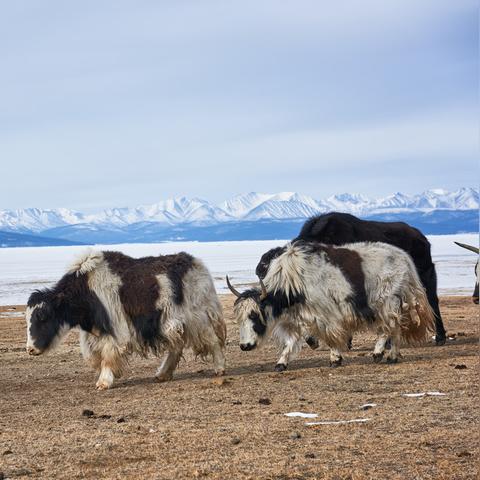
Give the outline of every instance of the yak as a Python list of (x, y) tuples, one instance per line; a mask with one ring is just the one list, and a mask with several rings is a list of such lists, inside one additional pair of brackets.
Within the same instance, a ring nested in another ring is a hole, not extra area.
[[(414, 263), (420, 279), (426, 291), (427, 297), (435, 315), (435, 328), (436, 332), (435, 339), (437, 345), (445, 345), (446, 333), (441, 316), (437, 294), (437, 280), (435, 266), (432, 260), (430, 243), (424, 235), (417, 229), (403, 222), (386, 222), (363, 220), (346, 213), (331, 212), (326, 214), (313, 217), (306, 221), (295, 240), (314, 241), (339, 246), (349, 243), (362, 242), (382, 242), (398, 247), (410, 255)], [(284, 247), (278, 247), (265, 253), (256, 267), (256, 273), (261, 279), (265, 277), (270, 261), (284, 252)]]
[(203, 357), (212, 355), (216, 374), (223, 375), (225, 367), (224, 353), (226, 337), (226, 328), (220, 303), (209, 271), (201, 261), (183, 252), (177, 254), (134, 259), (119, 252), (107, 251), (90, 251), (80, 257), (54, 287), (32, 293), (29, 299), (26, 312), (27, 330), (27, 352), (32, 355), (38, 355), (53, 349), (71, 328), (80, 329), (80, 343), (82, 354), (100, 374), (95, 388), (102, 390), (112, 387), (115, 377), (121, 376), (129, 353), (166, 355), (156, 374), (158, 381), (170, 380), (185, 347), (191, 347), (194, 353)]
[(292, 355), (298, 352), (306, 331), (310, 332), (323, 341), (330, 349), (330, 366), (338, 366), (342, 361), (341, 351), (345, 348), (349, 338), (357, 331), (366, 329), (375, 331), (379, 337), (374, 350), (374, 361), (381, 361), (384, 354), (387, 338), (391, 338), (391, 348), (387, 357), (387, 363), (396, 363), (400, 355), (399, 348), (401, 341), (414, 344), (425, 340), (434, 327), (434, 315), (431, 308), (411, 257), (399, 248), (383, 243), (368, 242), (349, 244), (339, 247), (313, 242), (295, 240), (285, 246), (281, 254), (272, 259), (264, 279), (260, 279), (260, 288), (252, 288), (241, 293), (232, 287), (227, 276), (227, 285), (237, 297), (234, 304), (234, 315), (240, 326), (240, 349), (251, 350), (270, 334), (277, 339), (283, 350), (275, 368), (278, 372), (285, 370)]

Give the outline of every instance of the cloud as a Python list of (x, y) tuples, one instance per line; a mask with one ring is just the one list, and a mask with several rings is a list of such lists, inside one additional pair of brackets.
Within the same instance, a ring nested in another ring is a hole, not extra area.
[[(447, 175), (450, 161), (471, 167), (476, 150), (476, 111), (478, 88), (478, 20), (475, 1), (401, 0), (370, 0), (329, 3), (305, 0), (279, 2), (275, 0), (237, 2), (205, 1), (158, 2), (121, 0), (75, 4), (58, 1), (6, 3), (0, 7), (0, 53), (3, 62), (0, 83), (0, 156), (8, 165), (0, 195), (0, 206), (36, 205), (77, 207), (98, 202), (100, 206), (145, 203), (180, 193), (219, 199), (250, 188), (261, 190), (297, 190), (314, 194), (316, 174), (326, 178), (333, 189), (338, 178), (344, 189), (355, 188), (355, 180), (365, 182), (400, 163), (408, 168), (391, 178), (385, 177), (383, 188), (388, 192), (410, 179), (410, 172), (420, 162), (432, 165), (430, 182), (456, 182), (463, 178), (458, 170)], [(357, 177), (346, 181), (347, 169)]]
[(370, 125), (358, 125), (354, 128), (338, 129), (321, 129), (287, 133), (265, 137), (252, 142), (239, 143), (232, 148), (236, 158), (256, 163), (262, 159), (275, 158), (275, 162), (288, 168), (300, 158), (302, 166), (314, 165), (321, 169), (331, 170), (360, 164), (366, 168), (374, 168), (376, 164), (393, 159), (411, 160), (416, 161), (435, 158), (439, 162), (445, 159), (450, 162), (453, 158), (468, 159), (476, 158), (478, 146), (476, 111), (472, 110), (452, 110), (431, 112), (430, 116), (397, 119), (393, 121)]

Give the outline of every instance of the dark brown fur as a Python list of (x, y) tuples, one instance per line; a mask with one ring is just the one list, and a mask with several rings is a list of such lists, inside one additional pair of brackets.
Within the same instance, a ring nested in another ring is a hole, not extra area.
[(121, 301), (126, 311), (131, 317), (155, 309), (155, 304), (159, 296), (159, 288), (156, 276), (162, 274), (167, 275), (172, 285), (175, 303), (181, 304), (184, 298), (183, 291), (183, 278), (186, 272), (192, 267), (193, 257), (183, 252), (178, 254), (153, 257), (145, 257), (137, 259), (127, 256), (119, 252), (105, 251), (104, 257), (113, 273), (117, 274), (122, 279), (122, 286), (120, 290)]
[(149, 347), (154, 348), (161, 336), (160, 324), (162, 312), (155, 306), (160, 294), (160, 288), (156, 276), (162, 274), (167, 275), (171, 283), (175, 304), (182, 304), (184, 299), (183, 286), (183, 277), (193, 264), (193, 257), (183, 252), (178, 254), (153, 257), (146, 257), (135, 259), (119, 252), (104, 251), (104, 257), (111, 271), (119, 276), (122, 282), (119, 293), (122, 306), (132, 322), (135, 329), (140, 337)]

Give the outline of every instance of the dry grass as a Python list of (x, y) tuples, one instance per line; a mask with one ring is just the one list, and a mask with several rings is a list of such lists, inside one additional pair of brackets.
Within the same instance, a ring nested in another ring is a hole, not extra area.
[[(272, 372), (277, 353), (272, 346), (253, 352), (241, 352), (238, 347), (238, 336), (231, 317), (232, 297), (224, 296), (223, 300), (229, 331), (227, 377), (220, 381), (212, 376), (211, 366), (197, 362), (189, 354), (181, 363), (172, 382), (160, 385), (152, 380), (158, 360), (133, 359), (128, 377), (119, 380), (114, 389), (104, 392), (94, 391), (95, 374), (82, 362), (75, 333), (55, 354), (31, 358), (24, 353), (25, 324), (23, 318), (0, 318), (0, 470), (6, 478), (200, 478), (231, 479), (235, 478), (268, 479), (415, 479), (474, 479), (478, 476), (479, 431), (478, 418), (478, 309), (465, 297), (443, 298), (441, 306), (449, 333), (456, 336), (444, 347), (429, 346), (403, 350), (404, 360), (397, 365), (373, 364), (370, 358), (374, 338), (367, 335), (356, 336), (352, 351), (341, 368), (329, 369), (327, 352), (304, 349), (289, 371), (281, 374)], [(289, 411), (317, 412), (321, 421), (367, 417), (372, 420), (364, 424), (306, 427), (304, 419), (288, 418), (282, 414)], [(443, 397), (405, 398), (401, 393), (438, 390), (447, 394)], [(378, 406), (367, 411), (358, 410), (365, 402), (376, 402)], [(81, 414), (86, 408), (94, 411), (92, 418)]]

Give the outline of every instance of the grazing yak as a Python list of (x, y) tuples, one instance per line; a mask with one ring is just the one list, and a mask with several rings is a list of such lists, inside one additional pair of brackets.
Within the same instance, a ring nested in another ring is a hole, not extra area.
[[(425, 288), (428, 300), (435, 314), (436, 334), (435, 338), (437, 346), (445, 344), (446, 334), (439, 308), (437, 293), (437, 281), (435, 268), (431, 255), (431, 247), (427, 239), (418, 229), (414, 228), (403, 222), (383, 222), (362, 220), (350, 214), (333, 212), (313, 217), (305, 222), (296, 240), (314, 241), (339, 246), (349, 243), (362, 242), (381, 242), (396, 246), (409, 254), (412, 258), (422, 283)], [(263, 255), (257, 267), (256, 274), (263, 280), (271, 260), (284, 251), (282, 247), (270, 250)]]
[(233, 288), (227, 278), (228, 287), (237, 297), (234, 306), (234, 314), (240, 326), (240, 349), (251, 350), (269, 333), (278, 340), (283, 350), (275, 368), (278, 371), (286, 370), (290, 356), (299, 350), (305, 332), (310, 332), (325, 342), (331, 350), (330, 361), (332, 366), (341, 365), (341, 352), (354, 332), (364, 329), (374, 330), (379, 336), (374, 351), (374, 359), (377, 363), (382, 359), (387, 339), (391, 337), (391, 349), (386, 360), (391, 363), (398, 362), (400, 341), (414, 344), (425, 340), (434, 327), (434, 316), (412, 260), (403, 250), (384, 243), (356, 243), (338, 247), (319, 243), (296, 240), (286, 245), (280, 255), (272, 259), (263, 282), (260, 278), (261, 289), (255, 288), (240, 293)]
[(184, 252), (172, 255), (134, 259), (119, 252), (107, 251), (91, 251), (83, 255), (58, 282), (53, 288), (33, 292), (29, 299), (26, 313), (27, 327), (27, 352), (32, 355), (38, 355), (54, 348), (71, 328), (79, 328), (82, 354), (100, 374), (95, 388), (101, 390), (111, 387), (115, 377), (119, 377), (124, 369), (129, 353), (166, 355), (156, 374), (157, 379), (161, 381), (170, 380), (185, 347), (191, 347), (196, 355), (212, 355), (216, 375), (224, 374), (226, 329), (221, 308), (210, 273), (201, 261)]
[[(479, 288), (478, 267), (478, 258), (475, 267), (475, 277), (476, 279), (474, 291), (472, 297), (473, 302), (476, 304), (480, 303), (479, 302)], [(456, 244), (461, 247), (473, 252), (477, 254), (478, 257), (479, 252), (479, 248), (458, 242), (453, 242)]]

